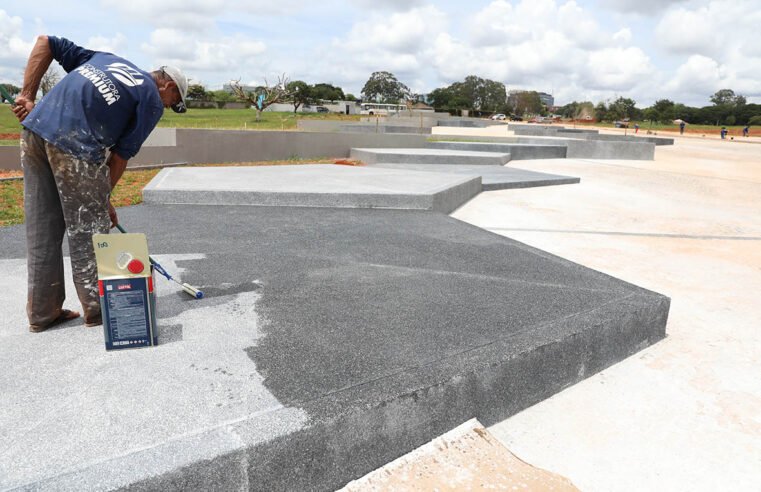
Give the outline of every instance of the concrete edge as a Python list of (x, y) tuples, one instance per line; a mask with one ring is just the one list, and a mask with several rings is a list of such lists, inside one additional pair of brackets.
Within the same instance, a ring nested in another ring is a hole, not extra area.
[[(82, 469), (22, 486), (26, 489), (82, 490), (82, 486), (102, 488), (127, 487), (131, 490), (245, 489), (336, 489), (413, 450), (472, 418), (477, 418), (487, 426), (500, 421), (600, 371), (664, 338), (670, 302), (665, 296), (632, 294), (595, 309), (554, 322), (569, 328), (565, 337), (557, 338), (552, 327), (538, 327), (542, 344), (509, 357), (497, 356), (511, 340), (504, 340), (480, 351), (464, 354), (436, 363), (447, 370), (456, 365), (456, 373), (444, 381), (426, 383), (425, 379), (410, 393), (389, 395), (374, 404), (367, 403), (384, 382), (372, 382), (373, 388), (348, 388), (340, 400), (349, 405), (339, 405), (324, 398), (299, 405), (311, 415), (328, 412), (328, 417), (299, 431), (280, 436), (263, 443), (249, 440), (263, 424), (251, 418), (117, 458), (121, 470), (153, 470), (149, 476), (112, 476), (112, 460), (88, 465)], [(189, 456), (189, 460), (166, 463), (156, 472), (156, 457)], [(414, 368), (391, 378), (408, 378), (427, 368)], [(134, 465), (124, 468), (125, 461)]]

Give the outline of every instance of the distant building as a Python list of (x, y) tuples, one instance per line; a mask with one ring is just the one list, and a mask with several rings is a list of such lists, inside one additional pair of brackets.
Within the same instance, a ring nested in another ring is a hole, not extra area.
[(538, 92), (538, 95), (542, 103), (549, 108), (553, 107), (554, 105), (554, 97), (550, 94), (549, 94), (542, 92)]

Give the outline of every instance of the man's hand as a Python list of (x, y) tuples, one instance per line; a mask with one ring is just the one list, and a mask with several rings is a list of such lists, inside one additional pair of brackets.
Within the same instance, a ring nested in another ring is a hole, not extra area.
[(11, 108), (13, 112), (19, 121), (23, 121), (26, 117), (31, 112), (35, 105), (34, 101), (24, 96), (18, 96), (15, 100), (15, 105)]
[(111, 203), (109, 200), (108, 209), (111, 222), (111, 228), (117, 227), (115, 226), (118, 225), (118, 217), (115, 209)]

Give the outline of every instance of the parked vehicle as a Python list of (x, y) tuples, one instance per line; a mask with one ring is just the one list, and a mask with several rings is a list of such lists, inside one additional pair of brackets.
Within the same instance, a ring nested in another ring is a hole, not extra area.
[(506, 119), (506, 115), (504, 114), (495, 114), (490, 117), (491, 120), (504, 120)]
[(360, 114), (365, 115), (386, 115), (400, 112), (406, 110), (406, 105), (396, 104), (368, 103), (361, 103), (361, 109)]
[(523, 121), (523, 118), (519, 116), (513, 115), (511, 115), (509, 119), (511, 120), (509, 121)]
[(318, 113), (329, 113), (329, 109), (323, 106), (317, 106), (314, 110)]

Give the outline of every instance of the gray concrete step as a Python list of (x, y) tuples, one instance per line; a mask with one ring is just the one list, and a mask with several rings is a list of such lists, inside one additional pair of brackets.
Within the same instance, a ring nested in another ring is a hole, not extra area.
[(543, 173), (508, 167), (484, 165), (469, 166), (465, 165), (439, 164), (407, 164), (380, 163), (368, 165), (370, 167), (378, 167), (392, 169), (402, 169), (436, 173), (450, 173), (474, 176), (481, 176), (482, 188), (485, 191), (546, 186), (579, 183), (581, 178), (576, 177)]
[(427, 142), (426, 148), (433, 149), (466, 151), (477, 152), (488, 152), (509, 153), (512, 160), (544, 159), (551, 158), (565, 158), (567, 153), (567, 146), (560, 144), (511, 143), (479, 142), (447, 141)]
[(351, 208), (373, 208), (427, 210), (448, 213), (456, 209), (481, 191), (481, 178), (477, 175), (470, 175), (420, 172), (415, 170), (356, 167), (326, 164), (311, 165), (203, 168), (199, 167), (163, 169), (143, 191), (144, 202), (151, 204), (187, 204)]
[(382, 162), (386, 163), (415, 164), (451, 164), (474, 165), (497, 165), (501, 166), (507, 163), (511, 157), (509, 153), (501, 152), (484, 152), (428, 148), (351, 148), (351, 158), (360, 160), (367, 164), (372, 164)]
[(669, 299), (442, 214), (404, 210), (330, 209), (281, 207), (142, 205), (119, 208), (119, 218), (131, 231), (147, 234), (151, 253), (180, 280), (203, 288), (206, 298), (191, 301), (172, 283), (156, 278), (159, 346), (106, 354), (101, 329), (85, 328), (80, 319), (40, 334), (28, 333), (23, 307), (27, 292), (23, 226), (12, 226), (0, 236), (0, 269), (4, 288), (0, 289), (0, 387), (3, 391), (0, 418), (0, 490), (334, 490), (474, 417), (491, 426), (663, 338)]

